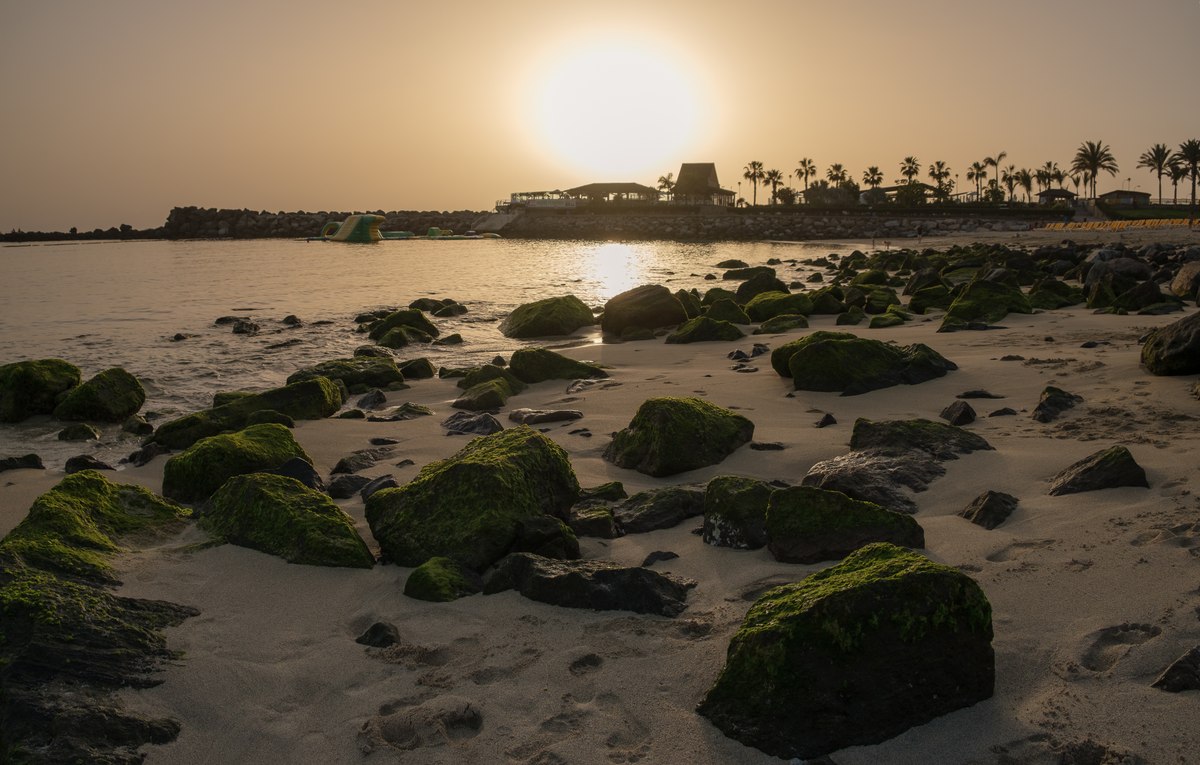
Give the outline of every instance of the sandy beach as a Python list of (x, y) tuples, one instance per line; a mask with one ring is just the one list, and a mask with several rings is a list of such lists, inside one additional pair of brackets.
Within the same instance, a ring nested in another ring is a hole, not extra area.
[[(994, 610), (995, 696), (874, 745), (833, 752), (835, 763), (1200, 763), (1200, 692), (1166, 693), (1149, 686), (1164, 668), (1200, 642), (1200, 468), (1195, 459), (1200, 405), (1190, 390), (1195, 377), (1154, 377), (1139, 365), (1140, 337), (1182, 316), (1099, 315), (1081, 307), (1008, 316), (997, 330), (938, 334), (938, 319), (918, 316), (901, 327), (853, 332), (902, 344), (924, 342), (958, 365), (958, 370), (933, 381), (854, 396), (796, 391), (760, 357), (757, 373), (735, 373), (726, 354), (760, 341), (774, 348), (809, 331), (835, 328), (833, 316), (812, 316), (810, 330), (687, 345), (640, 342), (602, 344), (597, 327), (553, 348), (570, 357), (602, 364), (611, 377), (571, 393), (565, 380), (538, 383), (513, 398), (499, 419), (514, 407), (579, 409), (582, 420), (547, 426), (546, 434), (567, 451), (582, 487), (620, 480), (629, 493), (666, 485), (703, 484), (721, 474), (798, 483), (814, 463), (846, 453), (854, 420), (935, 419), (962, 392), (981, 388), (1003, 398), (972, 403), (981, 417), (967, 427), (994, 447), (945, 463), (947, 473), (914, 498), (930, 559), (958, 568), (979, 582)], [(654, 550), (679, 554), (652, 567), (697, 581), (685, 612), (673, 618), (553, 607), (510, 592), (433, 605), (402, 595), (409, 569), (387, 564), (357, 571), (288, 564), (276, 557), (231, 545), (196, 549), (207, 538), (198, 528), (120, 557), (121, 594), (194, 606), (200, 614), (167, 631), (169, 646), (184, 653), (153, 688), (120, 694), (130, 710), (178, 719), (183, 730), (172, 744), (143, 747), (147, 763), (663, 763), (667, 764), (768, 763), (776, 759), (726, 737), (694, 709), (723, 667), (726, 647), (755, 597), (770, 586), (799, 580), (828, 565), (779, 564), (767, 550), (741, 551), (705, 545), (695, 518), (674, 528), (606, 540), (581, 538), (584, 556), (637, 567)], [(781, 451), (739, 450), (718, 465), (658, 480), (604, 461), (602, 450), (647, 397), (697, 395), (753, 420), (755, 442), (779, 442)], [(431, 407), (435, 415), (391, 424), (338, 419), (298, 422), (294, 434), (324, 476), (343, 457), (382, 435), (397, 440), (394, 452), (363, 475), (393, 474), (402, 484), (430, 462), (450, 456), (468, 442), (440, 427), (459, 391), (453, 381), (434, 378), (387, 395), (391, 406), (407, 401)], [(467, 702), (483, 715), (479, 731), (459, 731), (446, 743), (403, 751), (383, 745), (370, 732), (392, 711), (424, 702)], [(1150, 488), (1121, 488), (1057, 497), (1047, 495), (1048, 479), (1075, 461), (1110, 445), (1125, 444), (1146, 472)], [(925, 248), (979, 240), (1034, 246), (1063, 240), (1200, 243), (1200, 232), (1035, 232), (924, 238)], [(61, 471), (17, 470), (0, 476), (0, 535), (14, 528), (35, 498), (62, 479)], [(989, 488), (1016, 496), (1020, 504), (1004, 525), (989, 531), (956, 515)], [(1030, 414), (1047, 384), (1078, 395), (1083, 401), (1051, 423), (1036, 422)], [(164, 457), (121, 470), (108, 477), (161, 491)], [(366, 648), (354, 639), (378, 620), (396, 624), (402, 643), (389, 649)], [(338, 500), (369, 545), (375, 547), (360, 499)], [(838, 423), (813, 427), (825, 412)], [(987, 417), (1002, 406), (1018, 414)]]

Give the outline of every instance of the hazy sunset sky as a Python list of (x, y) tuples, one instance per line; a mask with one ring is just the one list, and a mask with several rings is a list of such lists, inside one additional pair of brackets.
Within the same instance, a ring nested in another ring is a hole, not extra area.
[(830, 162), (842, 163), (858, 181), (867, 165), (878, 165), (891, 184), (905, 155), (947, 162), (964, 188), (969, 163), (1006, 150), (1008, 163), (1033, 169), (1050, 160), (1066, 168), (1082, 140), (1101, 140), (1111, 146), (1121, 173), (1100, 178), (1100, 192), (1127, 185), (1157, 194), (1155, 176), (1134, 166), (1150, 144), (1200, 138), (1200, 0), (844, 0), (625, 0), (405, 1), (212, 0), (193, 3), (149, 0), (0, 0), (0, 231), (161, 225), (173, 205), (277, 210), (488, 209), (511, 192), (563, 188), (595, 181), (635, 181), (649, 185), (684, 162), (715, 161), (724, 187), (733, 189), (751, 159), (788, 174), (802, 157), (813, 158), (822, 177)]

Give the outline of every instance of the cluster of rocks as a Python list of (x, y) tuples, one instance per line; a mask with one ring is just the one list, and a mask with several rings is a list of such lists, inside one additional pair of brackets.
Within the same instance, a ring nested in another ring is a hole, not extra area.
[[(276, 212), (192, 207), (173, 207), (164, 226), (157, 231), (161, 237), (169, 239), (216, 238), (276, 238), (317, 237), (326, 223), (342, 221), (354, 213), (331, 211), (309, 212)], [(420, 235), (434, 227), (460, 232), (471, 230), (486, 213), (469, 211), (442, 212), (430, 211), (359, 211), (382, 215), (385, 219), (380, 228), (386, 231), (411, 231)]]

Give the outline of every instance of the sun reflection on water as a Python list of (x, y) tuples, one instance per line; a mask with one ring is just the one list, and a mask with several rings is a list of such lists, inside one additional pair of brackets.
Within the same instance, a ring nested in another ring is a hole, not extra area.
[(579, 265), (581, 278), (594, 284), (594, 288), (599, 297), (606, 301), (614, 296), (644, 283), (647, 265), (654, 260), (653, 255), (645, 245), (627, 243), (607, 242), (590, 246), (581, 252)]

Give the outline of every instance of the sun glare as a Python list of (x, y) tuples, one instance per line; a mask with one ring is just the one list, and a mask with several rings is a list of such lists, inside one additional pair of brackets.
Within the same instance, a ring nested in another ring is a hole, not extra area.
[(594, 174), (594, 181), (645, 181), (647, 174), (662, 174), (693, 142), (698, 126), (698, 100), (695, 86), (683, 70), (665, 55), (627, 43), (604, 43), (573, 50), (551, 60), (535, 93), (536, 124), (544, 145), (574, 169)]

